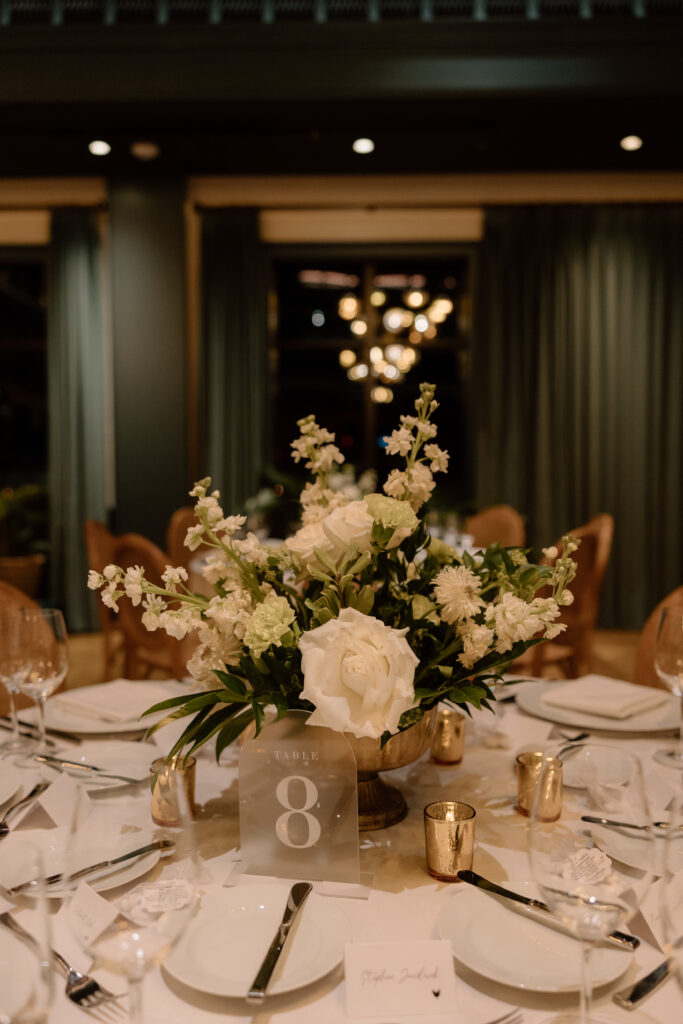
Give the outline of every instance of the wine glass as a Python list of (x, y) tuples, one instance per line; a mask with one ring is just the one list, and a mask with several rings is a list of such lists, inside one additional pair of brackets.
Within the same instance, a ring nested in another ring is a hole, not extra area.
[(19, 627), (24, 609), (13, 603), (0, 603), (0, 682), (8, 692), (11, 728), (11, 737), (0, 745), (3, 754), (23, 750), (24, 744), (19, 730), (14, 696), (20, 692), (19, 680), (26, 674), (28, 667), (26, 653), (20, 644)]
[(660, 763), (683, 770), (683, 607), (670, 606), (662, 610), (655, 641), (654, 654), (654, 665), (658, 676), (670, 691), (679, 698), (680, 714), (680, 726), (678, 742), (670, 748), (656, 751), (653, 757)]
[(29, 886), (22, 901), (27, 903), (27, 912), (22, 916), (23, 926), (18, 923), (10, 910), (0, 915), (0, 1021), (15, 1024), (47, 1024), (53, 993), (50, 917), (45, 894), (45, 863), (41, 848), (35, 843), (22, 841), (22, 873)]
[(31, 747), (32, 753), (43, 753), (47, 751), (45, 720), (45, 701), (59, 686), (65, 678), (68, 667), (67, 632), (61, 610), (49, 608), (23, 609), (18, 625), (18, 642), (26, 670), (18, 676), (18, 683), (20, 691), (34, 700), (39, 708), (39, 738)]
[[(167, 1018), (156, 1017), (143, 1007), (143, 983), (145, 975), (152, 967), (161, 964), (188, 926), (199, 905), (200, 871), (192, 816), (182, 772), (175, 771), (173, 762), (167, 762), (157, 773), (155, 785), (163, 785), (166, 796), (175, 806), (174, 826), (156, 830), (152, 840), (172, 845), (171, 849), (161, 854), (171, 862), (159, 861), (153, 872), (113, 901), (117, 914), (107, 927), (93, 934), (83, 932), (81, 917), (77, 913), (66, 915), (73, 935), (93, 961), (93, 969), (104, 968), (125, 976), (128, 984), (130, 1021), (135, 1024), (167, 1024)], [(83, 859), (83, 841), (92, 848), (92, 831), (83, 826), (84, 817), (76, 806), (66, 861), (74, 872)], [(150, 833), (143, 833), (138, 840), (130, 840), (134, 848), (150, 841)], [(76, 890), (82, 879), (74, 877), (67, 887)]]
[[(615, 931), (621, 930), (638, 908), (653, 878), (654, 835), (640, 759), (620, 749), (589, 743), (568, 750), (559, 745), (546, 751), (540, 770), (529, 819), (529, 858), (532, 875), (542, 898), (579, 942), (581, 970), (580, 977), (580, 1006), (578, 1012), (562, 1013), (552, 1018), (553, 1024), (598, 1024), (603, 1018), (592, 1007), (591, 965), (594, 946)], [(632, 829), (593, 825), (589, 833), (585, 822), (562, 820), (548, 823), (546, 809), (547, 796), (562, 769), (584, 813), (595, 817), (638, 826)], [(625, 843), (629, 843), (628, 864), (619, 861)]]

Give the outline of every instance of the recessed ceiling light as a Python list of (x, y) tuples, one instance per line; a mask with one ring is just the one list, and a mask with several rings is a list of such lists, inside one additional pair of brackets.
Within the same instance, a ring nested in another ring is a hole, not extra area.
[(88, 146), (89, 151), (92, 155), (99, 156), (107, 156), (111, 151), (111, 145), (107, 142), (103, 140), (92, 140)]
[(130, 149), (131, 154), (137, 159), (144, 161), (150, 161), (159, 157), (160, 153), (160, 147), (156, 142), (150, 141), (136, 141), (131, 144)]
[(636, 135), (627, 135), (620, 140), (620, 145), (623, 150), (631, 152), (639, 150), (643, 145), (643, 139)]
[(353, 151), (359, 154), (368, 154), (373, 152), (375, 148), (374, 141), (371, 139), (362, 137), (364, 138), (357, 138), (352, 145)]

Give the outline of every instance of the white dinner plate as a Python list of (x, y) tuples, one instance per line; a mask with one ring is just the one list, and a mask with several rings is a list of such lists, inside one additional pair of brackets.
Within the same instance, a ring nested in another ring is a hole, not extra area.
[[(4, 887), (10, 888), (28, 880), (26, 850), (28, 843), (38, 845), (42, 850), (46, 876), (64, 871), (68, 840), (67, 829), (59, 828), (47, 831), (34, 831), (23, 833), (21, 837), (11, 834), (0, 845), (0, 876)], [(151, 831), (138, 831), (121, 834), (112, 832), (103, 834), (101, 830), (96, 835), (84, 836), (79, 850), (70, 857), (70, 870), (100, 862), (144, 846), (154, 840)], [(160, 858), (160, 852), (155, 850), (141, 856), (87, 876), (83, 879), (98, 892), (109, 890), (128, 883), (144, 875), (154, 867)], [(62, 898), (69, 895), (78, 883), (73, 886), (57, 884), (46, 887), (45, 892), (48, 898)]]
[[(82, 735), (122, 734), (143, 731), (164, 718), (167, 712), (141, 718), (133, 715), (128, 721), (110, 721), (99, 719), (92, 714), (80, 714), (72, 708), (65, 707), (60, 699), (61, 695), (57, 694), (46, 702), (45, 707), (46, 726), (52, 729)], [(173, 681), (155, 681), (155, 685), (166, 692), (151, 700), (149, 706), (162, 700), (181, 695), (189, 695), (190, 691), (187, 685)], [(113, 683), (101, 683), (81, 689), (83, 693), (95, 688), (100, 690), (104, 687), (117, 685)], [(68, 698), (73, 699), (74, 693), (69, 691)]]
[[(92, 740), (83, 742), (77, 747), (50, 750), (51, 756), (73, 762), (93, 765), (102, 768), (104, 772), (126, 776), (142, 782), (150, 780), (150, 767), (153, 761), (160, 756), (160, 751), (154, 744), (116, 740)], [(98, 773), (76, 768), (64, 767), (64, 772), (83, 785), (86, 790), (96, 791), (121, 788), (131, 784), (119, 780), (102, 778)], [(45, 763), (41, 767), (46, 777), (55, 777), (59, 770), (53, 766)]]
[[(166, 961), (164, 967), (174, 979), (201, 992), (221, 996), (244, 998), (250, 987), (281, 921), (290, 887), (286, 885), (250, 885), (231, 888), (212, 893)], [(350, 927), (347, 919), (331, 899), (312, 893), (304, 903), (268, 988), (268, 994), (282, 994), (309, 985), (331, 972), (343, 960), (345, 943), (350, 939)]]
[(0, 928), (0, 1019), (4, 1019), (4, 1014), (11, 1020), (27, 1007), (33, 991), (38, 981), (38, 960), (30, 951), (26, 944), (10, 933), (4, 928)]
[(21, 776), (15, 767), (6, 761), (4, 761), (0, 775), (0, 805), (8, 801), (18, 790), (21, 784)]
[(532, 683), (518, 690), (516, 702), (518, 708), (535, 717), (560, 724), (582, 729), (618, 732), (651, 733), (660, 733), (673, 731), (678, 727), (680, 716), (678, 698), (670, 696), (666, 702), (653, 709), (633, 715), (626, 719), (617, 719), (549, 705), (542, 700), (550, 685), (556, 693), (558, 687), (566, 684), (553, 682), (548, 684)]
[(683, 831), (667, 839), (664, 831), (656, 831), (654, 852), (650, 841), (637, 831), (597, 825), (591, 825), (591, 834), (595, 844), (611, 858), (619, 863), (646, 871), (651, 868), (658, 875), (662, 874), (666, 841), (671, 844), (668, 848), (667, 861), (674, 872), (683, 869)]
[[(450, 941), (455, 958), (466, 967), (488, 979), (519, 989), (540, 992), (570, 993), (581, 989), (581, 945), (577, 940), (553, 927), (541, 923), (520, 907), (519, 911), (486, 893), (469, 886), (447, 898), (438, 919), (439, 936)], [(597, 987), (610, 983), (627, 970), (632, 962), (632, 952), (602, 944), (595, 947), (591, 956), (591, 973), (593, 985)], [(538, 891), (528, 883), (511, 882), (509, 888), (535, 897)]]

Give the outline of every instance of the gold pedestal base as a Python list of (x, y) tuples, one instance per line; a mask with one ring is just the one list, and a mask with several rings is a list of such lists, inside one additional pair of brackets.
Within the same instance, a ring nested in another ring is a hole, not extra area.
[(375, 830), (391, 826), (402, 820), (406, 815), (408, 810), (406, 802), (400, 791), (384, 782), (376, 771), (359, 771), (357, 775), (358, 783), (358, 815), (359, 831)]

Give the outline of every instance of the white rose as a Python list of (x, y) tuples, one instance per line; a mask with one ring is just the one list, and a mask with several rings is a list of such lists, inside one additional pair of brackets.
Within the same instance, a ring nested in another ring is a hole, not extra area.
[(320, 522), (328, 543), (332, 548), (332, 557), (336, 560), (345, 554), (352, 545), (361, 553), (371, 550), (371, 537), (373, 525), (373, 518), (369, 513), (364, 499), (335, 508)]
[(304, 634), (299, 641), (305, 685), (301, 697), (316, 706), (307, 723), (351, 733), (357, 737), (379, 738), (385, 731), (396, 732), (402, 714), (416, 704), (413, 681), (418, 660), (405, 638), (406, 629), (395, 630), (374, 617), (361, 614), (356, 609), (344, 608), (338, 617)]
[(323, 529), (322, 522), (318, 521), (304, 526), (291, 537), (285, 541), (285, 547), (296, 556), (304, 567), (313, 564), (321, 568), (313, 553), (316, 548), (324, 550), (332, 555), (333, 547)]

